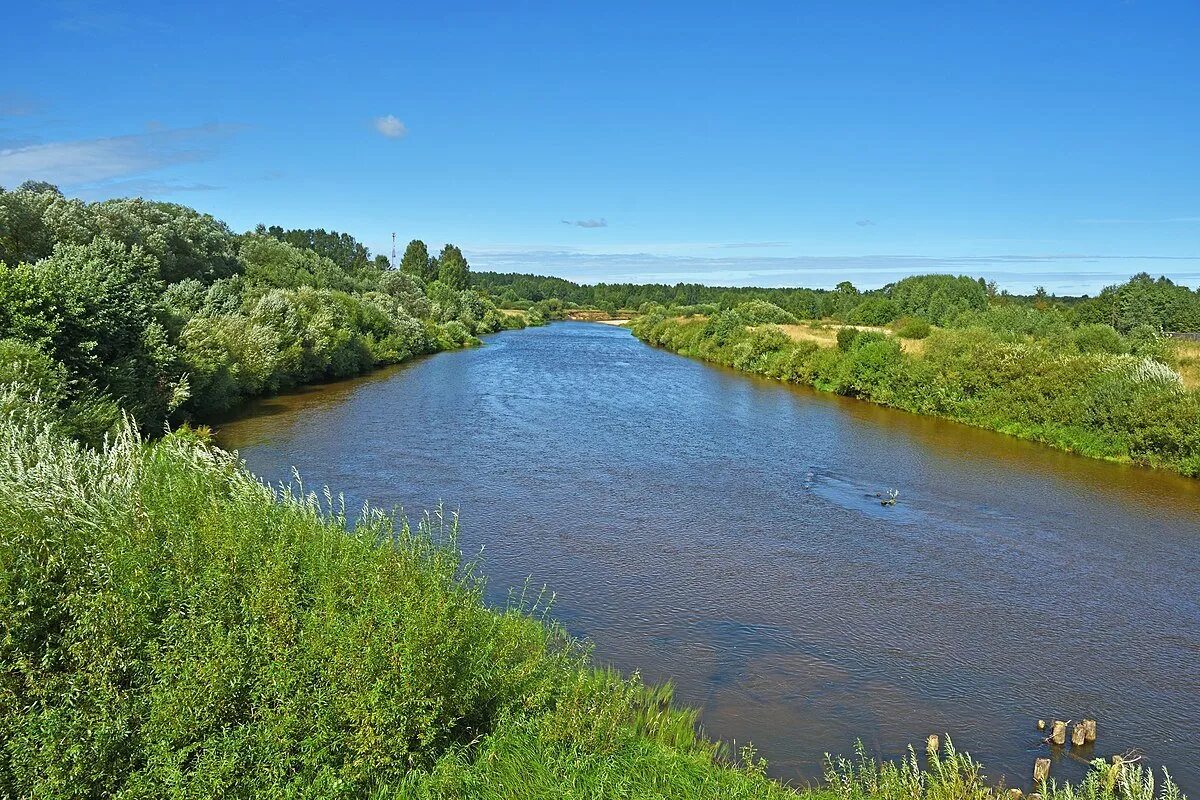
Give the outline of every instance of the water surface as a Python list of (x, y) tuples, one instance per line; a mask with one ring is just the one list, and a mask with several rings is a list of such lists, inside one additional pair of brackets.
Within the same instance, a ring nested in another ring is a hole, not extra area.
[[(441, 502), (461, 512), (464, 550), (479, 552), (496, 602), (529, 579), (556, 592), (555, 615), (573, 632), (595, 640), (601, 658), (653, 681), (674, 679), (681, 700), (701, 707), (705, 729), (721, 739), (754, 743), (782, 778), (816, 778), (824, 751), (849, 753), (859, 737), (870, 751), (892, 757), (932, 732), (946, 732), (985, 763), (989, 775), (1023, 786), (1041, 746), (1036, 719), (1099, 719), (1098, 756), (1139, 748), (1151, 763), (1165, 763), (1186, 791), (1200, 792), (1195, 736), (1200, 716), (1200, 481), (1077, 457), (1013, 438), (737, 374), (648, 347), (622, 329), (582, 322), (490, 336), (483, 348), (438, 355), (364, 378), (262, 401), (220, 429), (220, 442), (239, 450), (254, 472), (272, 481), (289, 480), (294, 465), (310, 487), (326, 483), (355, 503), (404, 507), (413, 517)], [(1083, 766), (1062, 752), (1051, 774), (1076, 779)], [(885, 509), (870, 495), (895, 486), (899, 505)]]

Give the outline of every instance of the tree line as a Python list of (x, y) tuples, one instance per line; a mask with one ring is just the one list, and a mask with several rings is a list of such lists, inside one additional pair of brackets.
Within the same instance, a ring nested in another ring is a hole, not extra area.
[(601, 283), (579, 284), (560, 278), (526, 274), (479, 271), (471, 274), (472, 286), (493, 296), (500, 305), (514, 307), (555, 298), (570, 306), (597, 308), (612, 312), (620, 310), (644, 310), (658, 306), (688, 310), (728, 310), (754, 299), (769, 302), (802, 319), (832, 319), (859, 325), (886, 325), (906, 316), (920, 317), (935, 325), (944, 325), (961, 313), (999, 306), (1021, 306), (1060, 314), (1072, 324), (1104, 323), (1123, 333), (1145, 324), (1161, 332), (1200, 332), (1200, 288), (1194, 291), (1164, 278), (1141, 273), (1122, 284), (1106, 287), (1095, 297), (1053, 297), (1041, 289), (1030, 295), (1013, 294), (979, 278), (947, 275), (914, 275), (873, 290), (861, 290), (845, 280), (833, 289), (726, 287), (690, 283), (666, 284)]

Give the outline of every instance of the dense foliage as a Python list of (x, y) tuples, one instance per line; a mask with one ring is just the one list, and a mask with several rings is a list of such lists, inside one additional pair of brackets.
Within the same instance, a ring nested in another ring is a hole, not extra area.
[(1080, 319), (1091, 322), (1106, 323), (1121, 331), (1129, 331), (1140, 325), (1148, 325), (1157, 330), (1184, 332), (1200, 332), (1200, 290), (1194, 292), (1173, 283), (1164, 277), (1154, 279), (1142, 272), (1123, 285), (1106, 287), (1096, 298), (1081, 303), (1077, 309)]
[[(481, 334), (524, 324), (522, 316), (502, 314), (488, 298), (466, 288), (470, 268), (458, 248), (447, 244), (434, 272), (393, 271), (346, 233), (261, 227), (240, 236), (212, 217), (179, 205), (134, 199), (88, 203), (65, 198), (52, 185), (32, 184), (0, 193), (0, 354), (15, 353), (1, 368), (10, 383), (32, 388), (59, 403), (63, 427), (93, 443), (119, 423), (124, 408), (147, 430), (159, 429), (164, 421), (202, 418), (226, 410), (249, 397), (305, 383), (346, 377), (427, 352), (470, 345)], [(416, 241), (409, 250), (428, 251)]]
[(967, 313), (1005, 307), (1038, 312), (1050, 309), (1062, 315), (1070, 327), (1086, 322), (1105, 323), (1124, 333), (1140, 325), (1148, 325), (1157, 331), (1200, 332), (1200, 290), (1194, 291), (1163, 278), (1153, 279), (1142, 273), (1123, 285), (1107, 287), (1095, 298), (1053, 298), (1041, 291), (1031, 296), (1014, 296), (980, 279), (963, 276), (935, 275), (912, 276), (874, 290), (860, 291), (847, 281), (830, 290), (795, 288), (711, 287), (698, 284), (606, 284), (582, 285), (558, 278), (508, 273), (474, 272), (471, 284), (507, 306), (556, 298), (573, 307), (592, 307), (612, 311), (620, 309), (641, 310), (658, 306), (683, 312), (705, 313), (733, 309), (748, 302), (766, 301), (801, 319), (833, 319), (851, 324), (883, 326), (904, 318), (919, 318), (935, 325), (947, 325)]
[[(805, 384), (923, 414), (940, 416), (1043, 442), (1093, 456), (1172, 468), (1187, 475), (1200, 476), (1200, 392), (1186, 389), (1171, 363), (1171, 349), (1148, 325), (1123, 336), (1110, 326), (1094, 323), (1072, 328), (1058, 312), (999, 310), (961, 313), (950, 327), (929, 332), (920, 354), (905, 353), (898, 338), (873, 330), (845, 327), (838, 330), (835, 347), (821, 347), (815, 341), (795, 340), (777, 326), (746, 326), (736, 310), (705, 317), (677, 317), (660, 311), (647, 314), (634, 322), (633, 331), (643, 340), (679, 352), (782, 380)], [(909, 334), (924, 334), (907, 322), (903, 329)]]

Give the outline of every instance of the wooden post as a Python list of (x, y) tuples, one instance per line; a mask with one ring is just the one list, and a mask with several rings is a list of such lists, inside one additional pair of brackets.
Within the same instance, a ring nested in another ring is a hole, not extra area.
[(1046, 729), (1046, 723), (1044, 719), (1039, 719), (1037, 722), (1037, 729), (1040, 731)]
[(932, 754), (936, 754), (939, 750), (939, 737), (935, 734), (930, 734), (927, 739), (927, 753)]
[(1096, 721), (1093, 719), (1084, 719), (1082, 724), (1083, 724), (1085, 732), (1085, 738), (1086, 742), (1091, 743), (1095, 742), (1097, 737), (1096, 728)]
[(1053, 744), (1061, 746), (1065, 744), (1067, 735), (1067, 725), (1065, 721), (1055, 720), (1053, 724), (1052, 732), (1050, 738)]
[(1048, 778), (1050, 770), (1051, 762), (1049, 758), (1037, 758), (1035, 762), (1033, 770), (1033, 780), (1036, 785), (1045, 782)]
[(1075, 724), (1072, 729), (1071, 736), (1072, 747), (1082, 747), (1086, 741), (1086, 728), (1085, 723), (1081, 722)]

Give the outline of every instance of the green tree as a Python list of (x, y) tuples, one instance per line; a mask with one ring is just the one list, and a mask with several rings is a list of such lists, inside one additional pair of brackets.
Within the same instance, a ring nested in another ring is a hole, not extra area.
[(7, 192), (0, 188), (0, 262), (14, 266), (22, 262), (34, 262), (49, 255), (53, 248), (54, 239), (44, 220), (46, 210), (62, 197), (56, 189), (43, 191), (25, 188), (28, 182), (15, 191)]
[(437, 273), (432, 264), (427, 247), (423, 241), (414, 238), (406, 247), (399, 267), (401, 271), (419, 278), (425, 282), (429, 282), (437, 278)]
[(156, 262), (138, 246), (128, 248), (104, 237), (85, 245), (58, 244), (50, 258), (12, 268), (0, 267), (0, 337), (14, 337), (34, 344), (66, 367), (75, 393), (95, 391), (117, 398), (144, 426), (156, 426), (173, 408), (179, 383), (177, 353), (170, 341), (159, 304), (164, 289), (156, 274)]
[(452, 244), (446, 244), (438, 257), (438, 268), (437, 279), (448, 286), (457, 290), (461, 290), (467, 288), (469, 281), (469, 266), (460, 249)]

